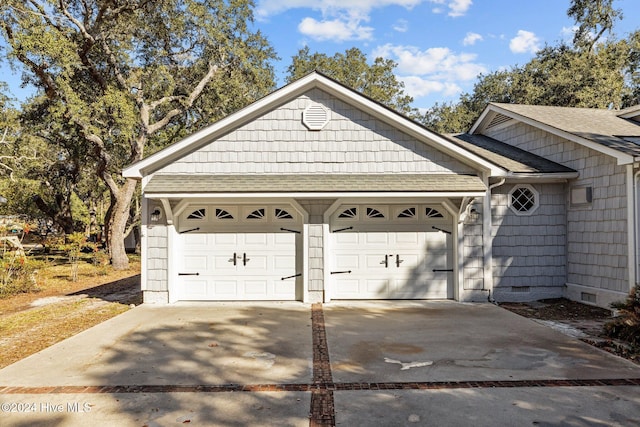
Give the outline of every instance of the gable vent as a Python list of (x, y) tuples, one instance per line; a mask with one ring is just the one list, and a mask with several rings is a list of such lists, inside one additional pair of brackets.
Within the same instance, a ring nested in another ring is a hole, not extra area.
[(303, 111), (302, 118), (303, 124), (310, 130), (320, 130), (325, 127), (329, 120), (329, 111), (323, 106), (319, 104), (312, 104)]
[(502, 124), (508, 122), (510, 119), (511, 121), (510, 117), (500, 114), (496, 114), (495, 116), (487, 126), (486, 129), (491, 128)]

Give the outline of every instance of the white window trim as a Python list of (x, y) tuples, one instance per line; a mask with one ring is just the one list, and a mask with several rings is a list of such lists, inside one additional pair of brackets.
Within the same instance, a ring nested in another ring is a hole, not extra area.
[[(518, 184), (511, 189), (508, 194), (508, 205), (511, 210), (515, 214), (519, 216), (530, 216), (539, 208), (540, 204), (540, 195), (538, 191), (532, 186), (528, 184)], [(534, 197), (534, 206), (530, 209), (526, 211), (520, 211), (515, 208), (512, 204), (512, 199), (513, 193), (520, 189), (528, 189), (533, 193)]]

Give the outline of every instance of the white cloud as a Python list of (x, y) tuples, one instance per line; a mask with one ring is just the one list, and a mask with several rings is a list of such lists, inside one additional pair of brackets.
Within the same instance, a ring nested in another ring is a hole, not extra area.
[(465, 15), (467, 11), (468, 11), (472, 4), (472, 0), (428, 0), (432, 3), (439, 5), (432, 8), (432, 13), (444, 13), (444, 8), (445, 6), (449, 8), (449, 12), (448, 15), (452, 17), (457, 17)]
[(414, 97), (422, 97), (437, 93), (449, 98), (459, 95), (462, 91), (461, 84), (475, 80), (479, 74), (488, 71), (483, 65), (476, 62), (477, 55), (468, 53), (456, 53), (447, 48), (439, 47), (422, 50), (413, 46), (405, 46), (386, 44), (379, 47), (373, 52), (373, 56), (394, 60), (397, 64), (396, 72), (399, 79), (404, 82), (407, 93)]
[(466, 46), (474, 45), (477, 41), (482, 41), (483, 39), (482, 35), (478, 34), (479, 33), (468, 32), (463, 40), (463, 45)]
[(393, 26), (393, 28), (395, 31), (403, 33), (408, 31), (408, 21), (407, 21), (403, 19), (399, 19)]
[(298, 30), (303, 34), (313, 39), (321, 41), (328, 40), (338, 41), (357, 40), (368, 40), (372, 38), (373, 28), (369, 27), (361, 26), (359, 20), (355, 20), (343, 21), (339, 19), (318, 21), (312, 18), (308, 17), (302, 20), (298, 26)]
[(462, 88), (453, 82), (443, 82), (417, 76), (398, 77), (404, 83), (406, 91), (414, 97), (423, 97), (431, 95), (435, 93), (440, 93), (447, 97), (454, 97), (462, 92)]
[[(372, 10), (389, 6), (399, 6), (410, 9), (426, 0), (258, 0), (256, 10), (256, 17), (263, 18), (281, 13), (287, 10), (304, 8), (321, 11), (324, 16), (333, 16), (338, 13), (356, 11), (367, 14)], [(460, 0), (451, 0), (454, 1), (462, 1)]]
[(538, 37), (532, 32), (527, 31), (523, 30), (519, 30), (516, 37), (512, 38), (509, 44), (510, 50), (514, 53), (534, 53), (541, 49), (539, 45), (540, 41)]

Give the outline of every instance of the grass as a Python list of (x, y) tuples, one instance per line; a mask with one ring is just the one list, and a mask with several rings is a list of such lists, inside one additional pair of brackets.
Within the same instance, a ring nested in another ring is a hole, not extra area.
[[(119, 287), (139, 288), (140, 260), (132, 256), (129, 270), (117, 271), (106, 265), (95, 265), (88, 260), (83, 260), (79, 266), (77, 281), (70, 281), (71, 269), (70, 264), (48, 263), (46, 267), (38, 271), (37, 280), (37, 292), (23, 293), (0, 299), (0, 368), (4, 367), (128, 310), (128, 303), (106, 301), (98, 297), (88, 297), (83, 291), (93, 295), (92, 288), (116, 282)], [(42, 298), (53, 297), (44, 305), (40, 305)]]

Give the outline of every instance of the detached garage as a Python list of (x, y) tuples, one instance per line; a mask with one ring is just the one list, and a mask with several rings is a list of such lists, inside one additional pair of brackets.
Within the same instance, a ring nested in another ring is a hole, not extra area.
[(507, 173), (504, 169), (451, 139), (431, 132), (414, 122), (320, 74), (314, 72), (226, 118), (125, 169), (124, 176), (142, 180), (143, 204), (143, 287), (145, 302), (263, 300), (329, 301), (333, 299), (430, 299), (487, 300), (492, 279), (485, 266), (488, 258), (482, 242), (491, 239), (477, 211), (485, 208), (471, 202), (486, 200), (489, 177)]

